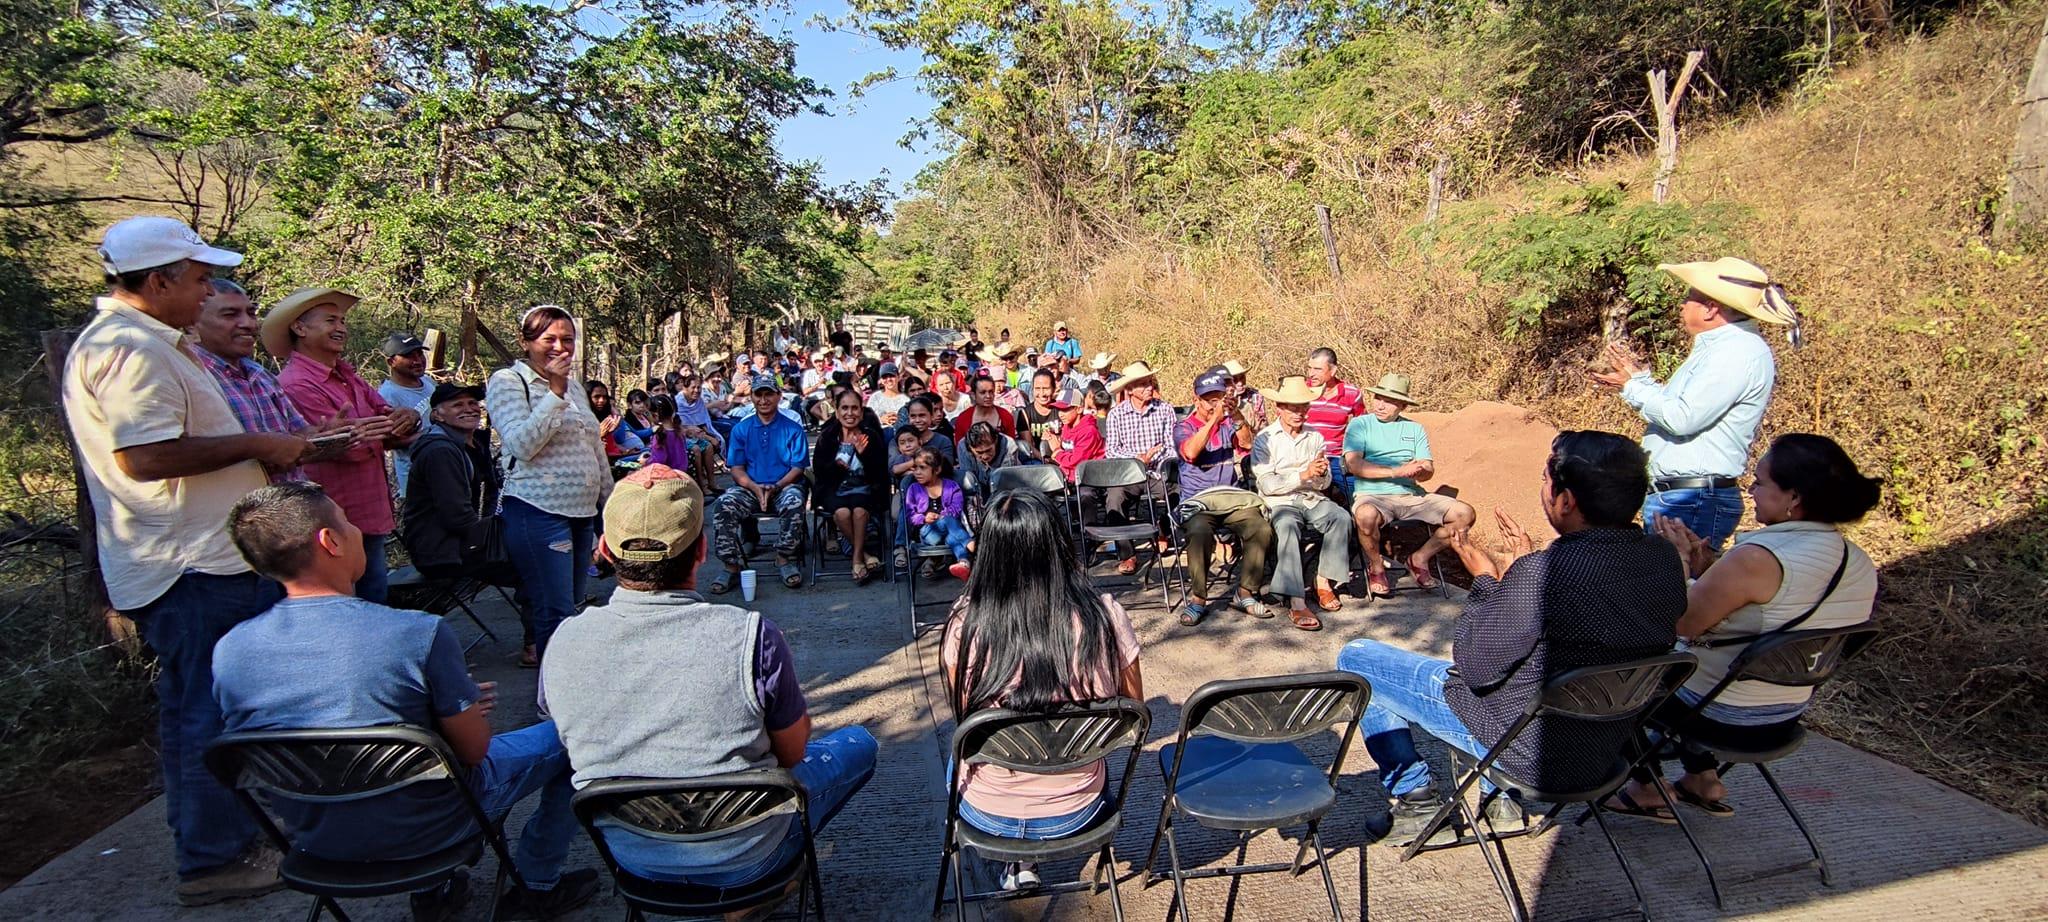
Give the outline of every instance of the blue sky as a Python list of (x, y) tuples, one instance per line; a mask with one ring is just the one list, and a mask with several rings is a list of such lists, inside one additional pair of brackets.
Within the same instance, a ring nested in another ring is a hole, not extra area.
[[(828, 115), (803, 115), (785, 122), (777, 138), (780, 149), (788, 159), (819, 161), (827, 185), (861, 183), (887, 173), (890, 191), (900, 193), (922, 167), (938, 157), (929, 141), (907, 150), (897, 142), (932, 108), (929, 98), (919, 91), (914, 76), (921, 60), (915, 52), (893, 51), (862, 35), (820, 28), (809, 23), (818, 14), (837, 19), (846, 13), (844, 0), (793, 0), (787, 13), (764, 8), (759, 14), (765, 29), (783, 31), (797, 41), (797, 71), (830, 89), (835, 95), (825, 103)], [(853, 99), (846, 89), (865, 75), (892, 67), (900, 74), (896, 79), (870, 88), (861, 98)]]

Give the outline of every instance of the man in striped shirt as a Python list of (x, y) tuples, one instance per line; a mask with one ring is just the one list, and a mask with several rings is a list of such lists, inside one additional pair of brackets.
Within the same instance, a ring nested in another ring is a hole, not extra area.
[[(311, 438), (326, 429), (309, 425), (293, 405), (273, 375), (253, 358), (259, 322), (253, 302), (241, 285), (226, 279), (212, 279), (212, 289), (191, 329), (195, 341), (189, 344), (192, 353), (219, 384), (231, 410), (247, 431), (298, 434)], [(320, 461), (336, 457), (349, 446), (346, 440), (316, 444), (301, 461)], [(302, 468), (296, 464), (287, 469), (265, 469), (273, 482), (304, 479)]]
[(1336, 353), (1330, 347), (1319, 347), (1310, 354), (1305, 367), (1306, 382), (1316, 395), (1308, 407), (1305, 426), (1323, 436), (1331, 475), (1329, 491), (1340, 506), (1348, 508), (1352, 498), (1351, 477), (1341, 462), (1345, 431), (1351, 419), (1365, 413), (1362, 392), (1357, 386), (1339, 378), (1339, 365)]

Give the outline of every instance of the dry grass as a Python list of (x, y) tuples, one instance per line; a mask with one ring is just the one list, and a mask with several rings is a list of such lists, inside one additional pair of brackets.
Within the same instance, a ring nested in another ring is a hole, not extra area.
[[(2048, 405), (2048, 314), (2037, 301), (2048, 283), (2048, 257), (2000, 250), (1985, 242), (2044, 5), (2042, 0), (1987, 6), (1936, 35), (1906, 38), (1771, 111), (1687, 136), (1674, 192), (1681, 202), (1737, 202), (1752, 214), (1738, 231), (1751, 257), (1785, 281), (1809, 319), (1810, 345), (1799, 353), (1780, 346), (1780, 382), (1764, 434), (1811, 430), (1836, 436), (1868, 471), (1887, 477), (1886, 504), (1854, 533), (1883, 565), (1885, 640), (1827, 692), (1815, 720), (1831, 733), (2047, 824), (2048, 726), (2035, 719), (2048, 697), (2048, 454), (2040, 421)], [(982, 327), (1043, 331), (1055, 317), (1069, 319), (1086, 347), (1152, 363), (1176, 400), (1195, 370), (1236, 356), (1263, 381), (1296, 370), (1308, 348), (1335, 347), (1355, 379), (1408, 370), (1437, 409), (1486, 398), (1522, 403), (1558, 425), (1640, 431), (1624, 405), (1584, 387), (1578, 374), (1595, 343), (1553, 341), (1541, 352), (1499, 340), (1502, 292), (1482, 288), (1464, 268), (1418, 250), (1396, 226), (1345, 239), (1346, 284), (1338, 291), (1323, 280), (1268, 279), (1252, 259), (1151, 249), (1113, 255), (1065, 287), (1066, 295), (981, 319)], [(1587, 177), (1648, 189), (1652, 163), (1624, 156), (1593, 168)], [(1491, 196), (1512, 207), (1530, 193), (1517, 187)]]

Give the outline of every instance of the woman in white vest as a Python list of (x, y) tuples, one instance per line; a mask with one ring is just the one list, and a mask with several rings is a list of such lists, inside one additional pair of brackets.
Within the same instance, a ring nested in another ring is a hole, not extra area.
[[(1760, 529), (1740, 535), (1728, 553), (1716, 560), (1711, 550), (1681, 522), (1661, 517), (1652, 526), (1679, 548), (1695, 579), (1690, 589), (1688, 609), (1676, 629), (1699, 659), (1699, 668), (1658, 714), (1694, 739), (1723, 740), (1750, 748), (1772, 748), (1789, 740), (1811, 698), (1811, 689), (1744, 680), (1729, 685), (1697, 716), (1690, 711), (1724, 679), (1733, 660), (1747, 647), (1741, 640), (1784, 628), (1805, 630), (1852, 626), (1869, 621), (1877, 591), (1877, 576), (1870, 558), (1843, 535), (1840, 526), (1860, 520), (1878, 502), (1880, 480), (1862, 475), (1839, 444), (1824, 436), (1796, 433), (1778, 437), (1757, 464), (1749, 492)], [(1686, 773), (1670, 787), (1676, 801), (1715, 816), (1732, 816), (1714, 753), (1693, 748), (1678, 754)], [(1620, 812), (1669, 823), (1674, 821), (1650, 785), (1660, 779), (1646, 766), (1609, 803)]]

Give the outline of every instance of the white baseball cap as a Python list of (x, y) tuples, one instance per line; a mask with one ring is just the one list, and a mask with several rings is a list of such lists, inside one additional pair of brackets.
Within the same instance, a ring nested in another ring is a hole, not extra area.
[(107, 229), (98, 250), (104, 271), (116, 274), (160, 267), (191, 260), (218, 267), (234, 267), (244, 262), (241, 254), (211, 246), (184, 222), (174, 218), (158, 216), (137, 216), (118, 222)]

